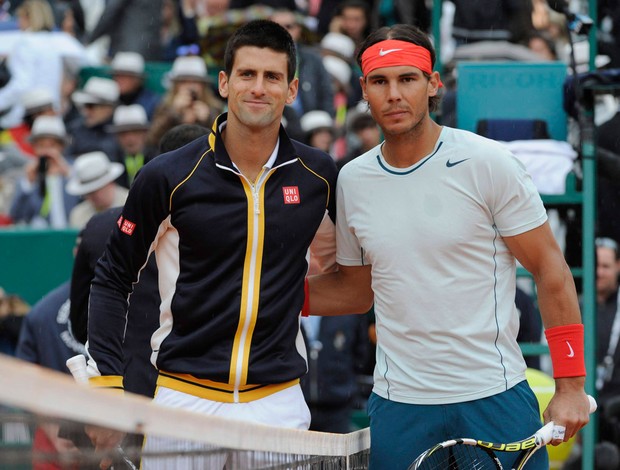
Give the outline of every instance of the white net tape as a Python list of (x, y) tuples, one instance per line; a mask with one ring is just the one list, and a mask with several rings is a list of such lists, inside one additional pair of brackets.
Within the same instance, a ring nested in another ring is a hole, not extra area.
[[(119, 395), (78, 385), (70, 376), (41, 368), (0, 354), (0, 398), (2, 434), (0, 444), (0, 468), (25, 468), (15, 466), (24, 460), (24, 451), (28, 449), (26, 432), (33, 434), (37, 428), (61, 429), (60, 435), (83, 434), (83, 424), (102, 426), (136, 435), (146, 435), (150, 438), (148, 452), (142, 450), (139, 438), (124, 444), (115, 459), (122, 463), (124, 451), (137, 465), (142, 458), (143, 468), (155, 469), (202, 468), (251, 469), (255, 468), (328, 469), (367, 469), (369, 438), (368, 428), (343, 435), (279, 428), (203, 415), (183, 410), (167, 408), (154, 404), (147, 398), (131, 394)], [(86, 455), (88, 441), (84, 435), (82, 439), (70, 438), (80, 448), (54, 454), (53, 460), (98, 460), (100, 456)], [(52, 459), (52, 456), (40, 455), (30, 447), (27, 459)], [(85, 466), (81, 465), (77, 468), (97, 468)], [(124, 468), (118, 463), (114, 468)]]

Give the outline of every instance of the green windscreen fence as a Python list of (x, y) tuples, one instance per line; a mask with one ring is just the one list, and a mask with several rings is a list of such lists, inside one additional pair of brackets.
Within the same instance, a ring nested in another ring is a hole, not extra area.
[(485, 119), (537, 119), (546, 121), (551, 138), (558, 140), (565, 140), (567, 136), (567, 117), (563, 107), (563, 86), (567, 73), (566, 64), (559, 62), (462, 62), (457, 65), (457, 127), (474, 132), (479, 121)]
[(70, 278), (73, 264), (73, 253), (78, 231), (74, 230), (39, 230), (14, 228), (0, 230), (0, 285), (7, 294), (16, 294), (32, 305), (48, 292)]

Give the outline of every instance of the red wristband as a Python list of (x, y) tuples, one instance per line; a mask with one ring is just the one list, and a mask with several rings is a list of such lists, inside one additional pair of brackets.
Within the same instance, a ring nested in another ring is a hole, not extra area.
[(305, 317), (309, 316), (310, 315), (309, 294), (309, 285), (308, 280), (309, 279), (305, 278), (304, 283), (304, 303), (301, 311), (301, 315)]
[(553, 378), (579, 377), (586, 375), (584, 355), (584, 328), (583, 324), (572, 324), (554, 327), (545, 330), (545, 335), (548, 343), (553, 369)]

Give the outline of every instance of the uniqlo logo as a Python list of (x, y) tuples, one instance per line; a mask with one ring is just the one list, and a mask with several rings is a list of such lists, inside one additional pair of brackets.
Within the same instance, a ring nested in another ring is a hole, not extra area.
[(136, 224), (126, 219), (125, 220), (124, 219), (120, 228), (122, 232), (128, 235), (132, 235), (134, 230), (136, 226)]
[(117, 221), (117, 224), (120, 229), (121, 227), (122, 221), (124, 216), (120, 215)]
[(282, 188), (283, 192), (284, 202), (286, 204), (300, 204), (300, 197), (299, 190), (297, 186), (288, 186)]

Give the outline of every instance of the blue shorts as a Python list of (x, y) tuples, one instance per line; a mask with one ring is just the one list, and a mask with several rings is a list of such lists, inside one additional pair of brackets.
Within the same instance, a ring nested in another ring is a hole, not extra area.
[[(507, 391), (490, 397), (467, 402), (444, 405), (415, 405), (389, 401), (372, 392), (368, 404), (371, 439), (370, 470), (406, 470), (416, 457), (425, 450), (442, 441), (454, 438), (472, 438), (499, 443), (505, 443), (519, 440), (528, 437), (542, 426), (538, 402), (527, 382), (523, 381)], [(528, 470), (548, 470), (549, 466), (547, 451), (543, 448), (536, 452), (528, 462), (527, 466)], [(519, 453), (496, 452), (504, 468), (511, 468)]]

